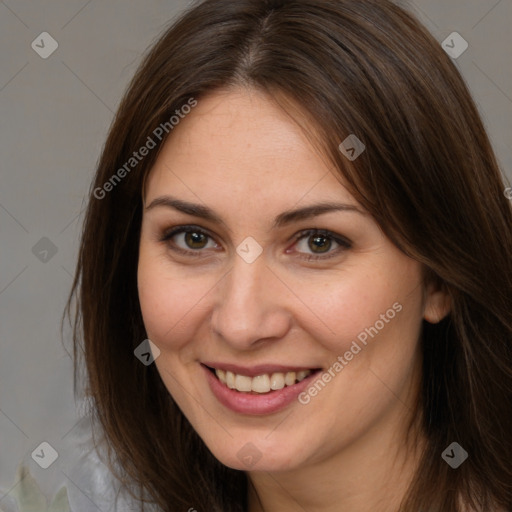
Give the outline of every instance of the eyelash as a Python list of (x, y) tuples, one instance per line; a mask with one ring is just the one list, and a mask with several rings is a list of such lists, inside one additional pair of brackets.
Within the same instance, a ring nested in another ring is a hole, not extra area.
[[(304, 238), (307, 238), (315, 235), (327, 238), (337, 243), (340, 247), (333, 251), (329, 252), (327, 256), (309, 255), (305, 257), (300, 255), (300, 259), (307, 261), (327, 260), (352, 247), (351, 242), (347, 239), (330, 231), (322, 229), (308, 229), (301, 231), (294, 236), (294, 245)], [(186, 250), (169, 243), (173, 237), (179, 234), (192, 232), (204, 235), (211, 239), (214, 239), (208, 232), (194, 225), (188, 225), (184, 226), (180, 226), (164, 232), (159, 239), (159, 241), (168, 245), (170, 249), (181, 254), (194, 257), (201, 257), (202, 249), (192, 250)]]

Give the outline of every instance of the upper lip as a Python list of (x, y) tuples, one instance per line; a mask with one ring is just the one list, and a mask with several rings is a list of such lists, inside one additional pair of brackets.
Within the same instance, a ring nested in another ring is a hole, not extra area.
[(319, 369), (319, 367), (305, 366), (288, 366), (272, 364), (261, 364), (249, 367), (242, 366), (235, 364), (216, 362), (202, 362), (202, 364), (212, 369), (220, 369), (225, 371), (229, 371), (233, 373), (250, 377), (255, 377), (260, 375), (276, 373), (281, 373), (296, 372), (310, 370), (314, 371)]

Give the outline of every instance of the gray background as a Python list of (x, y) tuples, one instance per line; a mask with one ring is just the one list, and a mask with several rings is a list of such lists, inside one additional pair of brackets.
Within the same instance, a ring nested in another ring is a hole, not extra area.
[[(0, 101), (1, 137), (0, 238), (0, 509), (11, 510), (10, 498), (16, 491), (16, 468), (23, 459), (47, 496), (66, 484), (80, 510), (106, 510), (111, 507), (84, 497), (90, 490), (85, 479), (73, 478), (77, 459), (78, 414), (73, 400), (71, 360), (61, 344), (59, 328), (61, 315), (72, 280), (85, 198), (101, 148), (118, 102), (144, 51), (157, 37), (175, 14), (187, 6), (186, 1), (56, 0), (37, 2), (26, 0), (0, 0)], [(424, 22), (440, 43), (455, 30), (470, 44), (468, 50), (455, 60), (478, 104), (505, 174), (512, 179), (512, 72), (510, 63), (512, 7), (511, 0), (417, 0), (406, 3)], [(58, 459), (47, 469), (40, 468), (29, 455), (43, 441), (49, 442), (59, 453)], [(49, 32), (60, 46), (48, 59), (42, 59), (30, 45), (43, 31)], [(58, 251), (52, 256), (52, 245)]]

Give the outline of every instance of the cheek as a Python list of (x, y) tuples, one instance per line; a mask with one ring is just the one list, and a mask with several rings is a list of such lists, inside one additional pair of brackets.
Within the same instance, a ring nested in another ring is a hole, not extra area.
[(380, 344), (393, 343), (395, 347), (398, 339), (413, 341), (409, 345), (414, 346), (421, 323), (421, 293), (419, 268), (417, 263), (407, 258), (391, 260), (389, 265), (373, 266), (342, 274), (319, 287), (309, 288), (308, 299), (304, 301), (311, 313), (298, 320), (303, 329), (313, 332), (313, 325), (317, 325), (315, 337), (328, 352), (340, 355), (352, 349), (354, 340), (362, 349), (369, 347), (376, 338), (384, 341)]
[(138, 286), (139, 300), (146, 330), (149, 338), (155, 341), (161, 350), (169, 349), (173, 350), (181, 348), (181, 340), (190, 339), (190, 335), (195, 325), (199, 325), (205, 313), (204, 305), (208, 298), (208, 292), (214, 284), (211, 277), (205, 274), (192, 277), (186, 272), (181, 272), (167, 263), (162, 255), (154, 255), (147, 251), (141, 250), (138, 269)]

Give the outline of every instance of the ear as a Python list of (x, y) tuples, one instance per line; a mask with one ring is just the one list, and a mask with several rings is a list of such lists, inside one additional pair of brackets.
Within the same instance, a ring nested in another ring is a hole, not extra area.
[(426, 285), (423, 317), (428, 322), (434, 324), (438, 323), (448, 315), (451, 310), (451, 298), (446, 288), (445, 284), (438, 279), (433, 279)]

